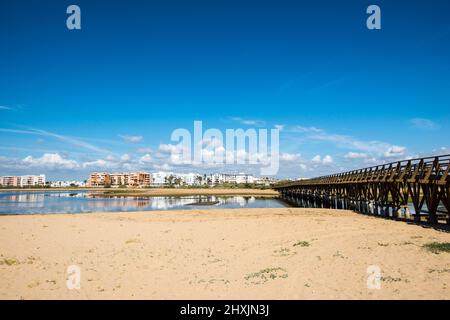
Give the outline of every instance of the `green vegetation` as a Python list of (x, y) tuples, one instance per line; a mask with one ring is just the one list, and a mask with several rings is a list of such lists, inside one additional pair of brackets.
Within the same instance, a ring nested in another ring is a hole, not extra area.
[(192, 206), (210, 206), (215, 205), (219, 203), (219, 201), (199, 201), (201, 202), (196, 202), (187, 204), (187, 205)]
[(166, 178), (166, 185), (158, 187), (145, 187), (148, 188), (168, 188), (191, 189), (243, 189), (243, 188), (247, 189), (251, 189), (266, 190), (271, 189), (271, 186), (259, 184), (251, 183), (224, 183), (213, 185), (207, 180), (205, 185), (202, 181), (197, 180), (198, 184), (192, 185), (188, 185), (182, 184), (180, 180), (170, 178), (170, 177)]
[(210, 178), (206, 178), (200, 177), (202, 176), (197, 177), (196, 184), (192, 185), (187, 185), (182, 182), (181, 179), (177, 178), (174, 176), (170, 176), (165, 178), (165, 185), (161, 186), (148, 186), (143, 189), (175, 188), (180, 189), (243, 189), (241, 188), (250, 189), (267, 190), (273, 188), (269, 185), (260, 184), (252, 183), (225, 183), (217, 184), (213, 185)]
[(10, 266), (19, 264), (19, 261), (17, 259), (13, 259), (3, 258), (3, 260), (0, 260), (0, 265), (5, 265)]
[(289, 248), (281, 248), (277, 250), (273, 250), (275, 251), (273, 252), (275, 256), (289, 256), (295, 254), (295, 252), (293, 253), (292, 254)]
[(124, 243), (126, 244), (137, 243), (141, 243), (141, 240), (139, 239), (129, 239)]
[(249, 274), (245, 276), (245, 280), (247, 280), (254, 284), (259, 284), (267, 282), (268, 280), (272, 280), (278, 278), (286, 278), (288, 277), (288, 273), (285, 269), (280, 267), (275, 267), (277, 268), (269, 268), (263, 269), (258, 272)]
[(433, 273), (435, 272), (439, 274), (444, 273), (450, 273), (450, 269), (429, 269), (428, 271), (429, 273)]
[(333, 256), (334, 257), (338, 257), (344, 259), (348, 259), (347, 257), (343, 255), (340, 251), (336, 251), (335, 255), (334, 253)]
[(299, 241), (294, 244), (293, 243), (294, 248), (295, 246), (308, 247), (310, 246), (310, 243), (306, 241)]
[(103, 195), (109, 195), (120, 194), (137, 193), (141, 193), (145, 191), (143, 190), (123, 190), (113, 189), (115, 190), (111, 190), (105, 191), (104, 190)]
[(242, 188), (251, 189), (255, 189), (264, 190), (271, 189), (271, 186), (264, 185), (251, 183), (238, 184), (236, 183), (223, 183), (221, 184), (215, 185), (214, 188), (229, 189), (238, 189)]
[(389, 276), (385, 276), (387, 277), (381, 277), (381, 281), (390, 283), (395, 282), (400, 282), (402, 281), (408, 283), (409, 281), (410, 280), (400, 278), (396, 278)]
[(423, 248), (433, 253), (438, 254), (442, 252), (446, 252), (449, 253), (450, 251), (450, 243), (446, 242), (446, 243), (433, 242), (431, 243), (430, 243), (423, 245)]
[(28, 283), (28, 288), (35, 288), (39, 286), (40, 284), (40, 282), (39, 281), (35, 281), (33, 282), (29, 284)]
[(22, 186), (24, 187), (16, 186), (1, 186), (0, 184), (0, 190), (8, 190), (13, 189), (17, 190), (22, 189), (26, 190), (27, 189), (49, 189), (50, 187), (50, 185), (48, 184), (44, 185), (34, 186)]

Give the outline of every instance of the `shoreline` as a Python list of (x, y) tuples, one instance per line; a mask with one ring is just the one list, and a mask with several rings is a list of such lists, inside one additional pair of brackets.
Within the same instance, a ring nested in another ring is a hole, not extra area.
[[(423, 249), (423, 245), (432, 242), (450, 242), (450, 234), (430, 228), (362, 215), (346, 210), (291, 208), (264, 208), (260, 209), (230, 209), (171, 211), (93, 213), (89, 214), (16, 215), (0, 217), (0, 298), (5, 299), (427, 299), (450, 299), (450, 253), (434, 254)], [(382, 285), (380, 290), (368, 290), (366, 269), (373, 264), (382, 269)], [(81, 268), (81, 290), (70, 290), (66, 287), (67, 267), (75, 264)]]

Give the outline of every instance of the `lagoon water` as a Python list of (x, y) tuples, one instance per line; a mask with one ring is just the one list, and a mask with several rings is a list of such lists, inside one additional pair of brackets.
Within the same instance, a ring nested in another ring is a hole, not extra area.
[[(119, 212), (140, 211), (173, 210), (209, 209), (232, 208), (268, 208), (301, 207), (307, 208), (315, 207), (314, 203), (309, 203), (297, 198), (289, 198), (283, 199), (279, 198), (247, 196), (220, 196), (202, 195), (153, 197), (147, 196), (122, 196), (104, 197), (101, 192), (89, 191), (37, 191), (35, 192), (0, 192), (0, 215), (42, 214), (61, 213)], [(410, 202), (408, 205), (410, 212), (414, 213), (414, 206)]]
[[(104, 197), (100, 193), (89, 191), (38, 191), (34, 192), (0, 192), (0, 215), (9, 214), (35, 214), (68, 213), (113, 212), (170, 210), (182, 210), (203, 209), (226, 208), (276, 208), (291, 207), (289, 204), (280, 199), (249, 196), (208, 196), (204, 195), (182, 196), (147, 197), (125, 196)], [(203, 202), (207, 205), (198, 204)]]

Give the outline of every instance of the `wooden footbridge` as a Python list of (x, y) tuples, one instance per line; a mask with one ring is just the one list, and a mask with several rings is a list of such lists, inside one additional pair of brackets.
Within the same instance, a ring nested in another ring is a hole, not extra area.
[(449, 174), (450, 164), (450, 155), (438, 156), (400, 161), (346, 172), (329, 175), (310, 179), (300, 180), (274, 185), (274, 189), (280, 192), (283, 198), (294, 203), (299, 206), (326, 208), (349, 209), (364, 213), (399, 219), (412, 220), (417, 222), (424, 221), (435, 224), (440, 223), (450, 224), (450, 178)]

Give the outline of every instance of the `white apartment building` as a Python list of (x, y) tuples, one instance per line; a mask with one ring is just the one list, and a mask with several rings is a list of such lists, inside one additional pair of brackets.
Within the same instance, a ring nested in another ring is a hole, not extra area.
[(230, 183), (242, 184), (245, 183), (254, 183), (255, 178), (254, 177), (253, 175), (249, 174), (241, 173), (237, 173), (239, 174), (224, 174), (223, 177), (223, 182)]
[(171, 172), (165, 172), (159, 171), (161, 172), (152, 173), (152, 177), (153, 179), (152, 184), (158, 186), (162, 186), (166, 184), (166, 178), (170, 176), (171, 175), (175, 175)]
[(225, 174), (215, 173), (210, 175), (211, 181), (212, 184), (214, 185), (221, 184), (225, 182)]
[(216, 185), (224, 183), (239, 184), (253, 183), (264, 184), (270, 184), (273, 179), (265, 178), (257, 178), (250, 174), (243, 173), (233, 174), (214, 173), (212, 174), (184, 173), (180, 173), (166, 172), (159, 171), (161, 172), (152, 173), (152, 185), (157, 186), (163, 186), (168, 184), (168, 178), (172, 176), (175, 179), (172, 182), (176, 179), (181, 181), (180, 185), (194, 186), (195, 185)]
[(53, 188), (66, 188), (74, 186), (79, 187), (86, 187), (86, 183), (81, 181), (55, 181), (50, 184), (50, 186)]
[(277, 179), (273, 178), (266, 177), (262, 177), (260, 178), (255, 178), (254, 183), (257, 184), (269, 186), (277, 182)]
[(177, 174), (174, 176), (181, 178), (182, 182), (186, 185), (192, 186), (193, 185), (199, 184), (199, 178), (201, 175), (194, 173), (189, 173), (185, 174)]
[(7, 187), (21, 187), (40, 186), (44, 186), (46, 181), (46, 179), (45, 175), (41, 174), (42, 175), (35, 175), (13, 176), (4, 176), (0, 177), (0, 186)]
[(31, 186), (41, 186), (45, 185), (46, 181), (46, 176), (42, 174), (40, 175), (29, 175), (21, 176), (20, 182), (20, 186), (22, 187)]

